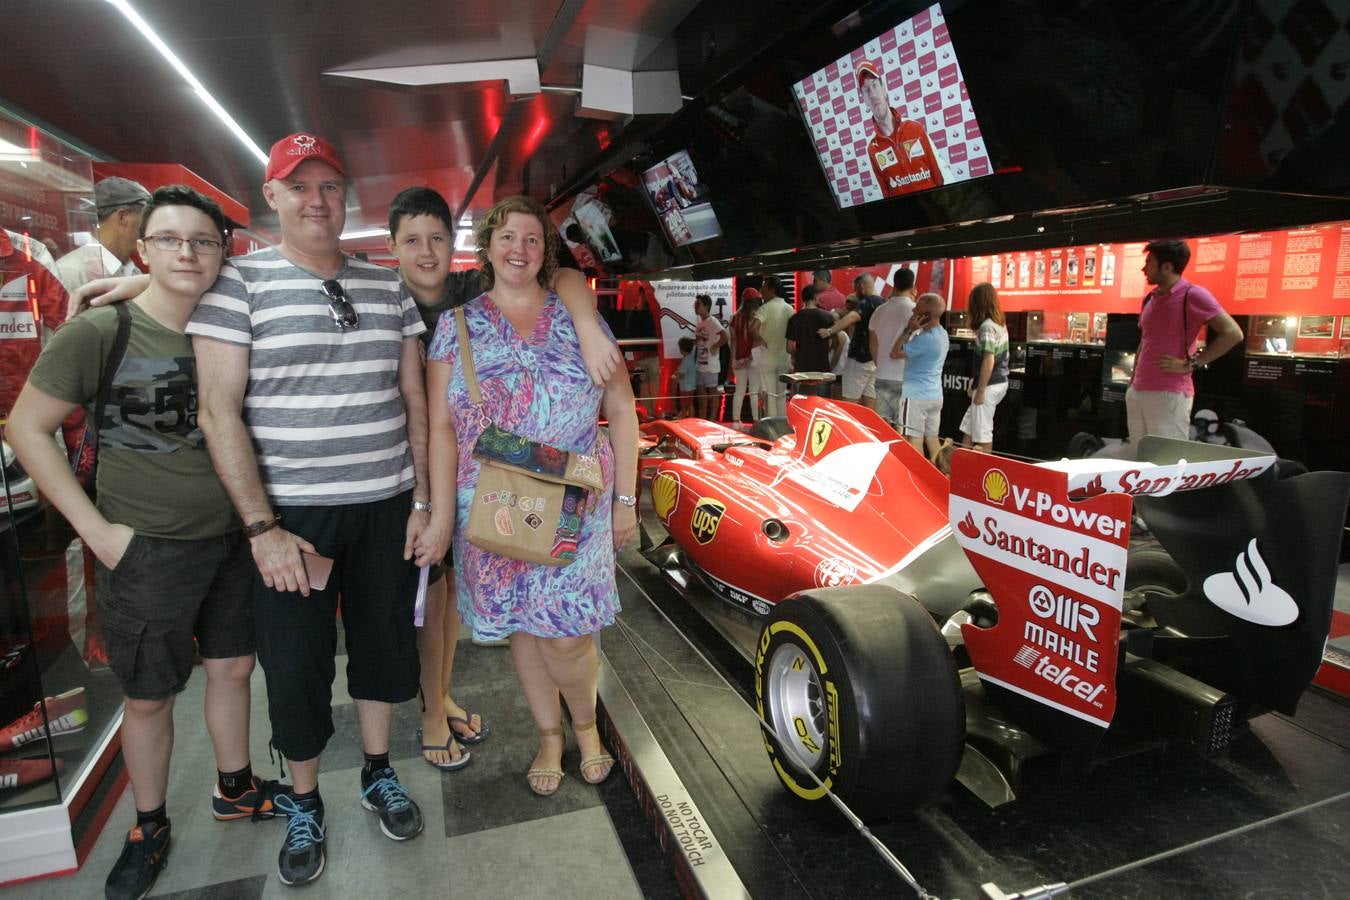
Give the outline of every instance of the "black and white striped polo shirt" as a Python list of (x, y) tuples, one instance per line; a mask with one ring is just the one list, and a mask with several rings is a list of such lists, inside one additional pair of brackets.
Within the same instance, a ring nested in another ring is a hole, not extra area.
[(415, 480), (398, 375), (403, 339), (426, 330), (413, 300), (392, 270), (348, 257), (337, 279), (359, 315), (359, 329), (342, 332), (334, 322), (318, 276), (292, 263), (272, 247), (226, 262), (217, 281), (199, 303), (186, 332), (250, 348), (249, 375), (242, 416), (253, 440), (263, 481), (271, 500), (278, 505), (338, 505), (386, 499), (412, 487)]

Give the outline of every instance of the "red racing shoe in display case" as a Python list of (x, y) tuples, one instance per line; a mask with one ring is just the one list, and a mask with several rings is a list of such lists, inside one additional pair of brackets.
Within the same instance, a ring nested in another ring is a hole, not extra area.
[(26, 745), (52, 737), (77, 733), (83, 731), (88, 721), (88, 716), (83, 687), (79, 687), (56, 696), (46, 698), (46, 726), (43, 718), (42, 703), (35, 704), (32, 710), (0, 729), (0, 752), (10, 752)]
[(63, 760), (57, 759), (54, 766), (50, 759), (43, 757), (32, 759), (0, 759), (0, 790), (20, 788), (47, 780), (64, 768)]

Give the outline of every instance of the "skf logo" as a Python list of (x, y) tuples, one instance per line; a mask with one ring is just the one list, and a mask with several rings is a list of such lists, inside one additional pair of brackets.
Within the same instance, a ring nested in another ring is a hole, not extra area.
[(810, 448), (812, 456), (819, 456), (827, 445), (832, 432), (832, 424), (826, 419), (818, 419), (811, 425)]
[(891, 148), (886, 148), (877, 153), (876, 160), (879, 167), (883, 169), (897, 164), (897, 157), (895, 151)]
[(1009, 483), (1006, 474), (998, 469), (990, 469), (985, 474), (982, 485), (984, 492), (987, 501), (996, 505), (1003, 506), (1009, 492)]
[(725, 504), (712, 498), (700, 498), (693, 511), (690, 522), (691, 532), (700, 545), (706, 545), (714, 539), (726, 508)]
[(294, 136), (293, 143), (295, 148), (292, 152), (292, 155), (307, 155), (316, 152), (317, 139), (313, 136), (301, 133)]
[(665, 523), (675, 506), (679, 496), (680, 482), (675, 474), (668, 472), (662, 472), (657, 475), (652, 484), (652, 497), (654, 509), (660, 520)]

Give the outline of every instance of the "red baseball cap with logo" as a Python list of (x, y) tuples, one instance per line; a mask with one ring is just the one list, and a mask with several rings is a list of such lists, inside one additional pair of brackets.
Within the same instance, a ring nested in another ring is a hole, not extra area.
[(885, 82), (880, 64), (871, 60), (864, 60), (856, 66), (855, 71), (857, 89), (861, 89), (865, 77), (870, 77), (881, 81), (884, 86)]
[(265, 181), (288, 177), (300, 163), (313, 159), (327, 163), (345, 177), (347, 173), (339, 158), (336, 148), (321, 137), (305, 133), (295, 133), (276, 142), (271, 149), (265, 172)]
[(747, 287), (742, 290), (741, 297), (742, 301), (753, 299), (762, 299), (762, 295), (760, 291), (753, 287)]

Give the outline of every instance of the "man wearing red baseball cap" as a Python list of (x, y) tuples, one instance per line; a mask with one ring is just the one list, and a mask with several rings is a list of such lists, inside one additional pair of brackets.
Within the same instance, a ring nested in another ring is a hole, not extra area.
[(215, 467), (242, 521), (258, 571), (253, 593), (259, 652), (266, 676), (273, 744), (290, 760), (295, 793), (275, 800), (289, 821), (277, 868), (282, 883), (297, 886), (319, 878), (325, 863), (324, 806), (318, 791), (319, 757), (334, 729), (331, 700), (337, 632), (335, 618), (340, 589), (348, 659), (348, 693), (354, 698), (366, 763), (352, 797), (379, 816), (381, 831), (395, 841), (413, 838), (423, 830), (423, 817), (388, 762), (391, 705), (417, 696), (419, 673), (413, 610), (418, 565), (436, 556), (424, 539), (430, 510), (426, 455), (426, 407), (418, 336), (426, 326), (394, 270), (346, 256), (338, 246), (345, 219), (346, 171), (335, 148), (321, 137), (301, 132), (282, 139), (271, 147), (262, 194), (279, 219), (282, 243), (229, 261), (197, 307), (187, 330), (193, 337), (200, 396), (199, 418)]
[(886, 79), (879, 63), (869, 60), (864, 60), (856, 66), (855, 75), (862, 104), (872, 116), (875, 132), (868, 146), (868, 155), (873, 171), (884, 197), (894, 197), (943, 185), (946, 178), (945, 168), (938, 158), (923, 126), (917, 122), (903, 119), (900, 110), (890, 106)]

